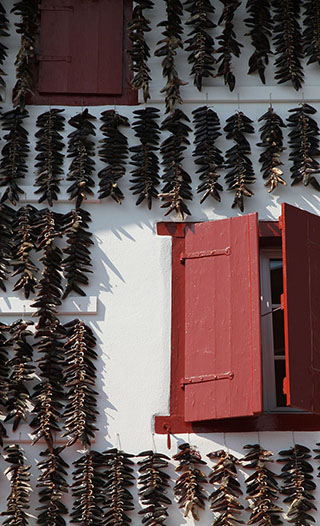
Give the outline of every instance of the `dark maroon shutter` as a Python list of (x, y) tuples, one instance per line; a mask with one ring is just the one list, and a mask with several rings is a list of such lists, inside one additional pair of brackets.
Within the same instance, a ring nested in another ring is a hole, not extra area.
[(39, 93), (81, 94), (121, 95), (122, 91), (123, 18), (123, 0), (43, 0), (41, 7), (40, 61), (39, 70)]
[(320, 217), (284, 203), (282, 207), (282, 215), (280, 223), (282, 229), (284, 272), (284, 307), (286, 351), (286, 374), (285, 387), (288, 405), (306, 410), (311, 412), (320, 413)]
[(182, 256), (185, 266), (186, 291), (185, 366), (185, 377), (182, 381), (185, 389), (185, 420), (189, 421), (248, 416), (262, 411), (262, 369), (261, 360), (258, 225), (257, 213), (246, 216), (216, 221), (195, 224), (187, 231), (185, 243), (185, 252)]

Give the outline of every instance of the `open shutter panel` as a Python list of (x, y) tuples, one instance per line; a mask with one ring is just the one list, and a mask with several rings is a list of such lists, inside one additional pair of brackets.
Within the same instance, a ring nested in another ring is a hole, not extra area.
[(245, 216), (212, 222), (198, 223), (186, 231), (185, 252), (182, 257), (185, 267), (186, 292), (185, 377), (182, 381), (185, 391), (185, 421), (191, 421), (248, 416), (262, 411), (262, 366), (261, 362), (259, 270), (258, 225), (257, 213)]
[(123, 18), (123, 0), (43, 0), (41, 6), (41, 29), (40, 42), (39, 89), (40, 93), (121, 95), (122, 91)]
[(280, 225), (282, 229), (284, 274), (284, 303), (286, 370), (285, 388), (288, 405), (316, 413), (320, 413), (320, 217), (287, 204), (283, 204)]

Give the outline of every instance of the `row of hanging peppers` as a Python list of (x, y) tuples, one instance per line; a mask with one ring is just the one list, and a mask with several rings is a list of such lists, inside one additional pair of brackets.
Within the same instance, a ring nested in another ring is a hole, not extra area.
[[(287, 522), (296, 526), (308, 526), (315, 521), (312, 512), (316, 510), (314, 492), (317, 486), (313, 480), (310, 449), (298, 443), (286, 450), (280, 451), (278, 461), (283, 465), (279, 476), (270, 469), (273, 453), (256, 444), (243, 446), (247, 453), (241, 460), (222, 448), (207, 455), (213, 464), (208, 475), (202, 470), (206, 463), (196, 449), (184, 442), (172, 459), (179, 463), (175, 470), (179, 474), (173, 486), (173, 492), (180, 508), (184, 509), (184, 516), (192, 516), (196, 521), (200, 520), (200, 510), (205, 508), (206, 500), (214, 516), (212, 524), (216, 526), (233, 526), (237, 523), (256, 524), (260, 526), (281, 525), (284, 510), (275, 502), (284, 494), (283, 502), (288, 505), (285, 517)], [(135, 508), (133, 496), (129, 488), (135, 484), (134, 464), (133, 457), (138, 457), (138, 493), (141, 505), (139, 513), (145, 526), (162, 526), (169, 516), (168, 508), (173, 503), (169, 496), (171, 478), (168, 470), (170, 457), (148, 449), (135, 456), (114, 448), (101, 453), (91, 450), (73, 462), (73, 483), (71, 487), (73, 506), (70, 514), (71, 522), (85, 525), (128, 526), (132, 519), (132, 512)], [(67, 474), (68, 466), (61, 456), (64, 446), (42, 452), (46, 458), (37, 465), (42, 474), (38, 477), (39, 501), (37, 523), (49, 526), (65, 526), (68, 510), (63, 501), (63, 494), (68, 492)], [(8, 526), (19, 524), (27, 526), (30, 491), (30, 466), (26, 465), (22, 449), (17, 444), (5, 447), (5, 460), (10, 464), (6, 472), (11, 474), (11, 492), (7, 500), (7, 510), (1, 514), (6, 516), (4, 524)], [(245, 480), (248, 506), (241, 502), (242, 491), (238, 476), (239, 464), (252, 472)], [(245, 508), (251, 513), (247, 522), (242, 519), (242, 512)], [(206, 493), (205, 486), (208, 482), (211, 487)], [(315, 458), (319, 460), (319, 448)]]

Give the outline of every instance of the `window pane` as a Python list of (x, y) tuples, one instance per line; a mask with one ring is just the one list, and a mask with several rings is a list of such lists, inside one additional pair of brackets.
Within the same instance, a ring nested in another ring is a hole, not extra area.
[(282, 259), (270, 259), (270, 266), (271, 286), (272, 304), (280, 304), (281, 302), (280, 297), (283, 292), (283, 274), (282, 267), (283, 269)]
[(286, 397), (283, 392), (283, 380), (285, 376), (285, 361), (283, 360), (276, 360), (275, 363), (275, 367), (276, 389), (276, 394), (277, 406), (280, 407), (286, 407)]
[(273, 320), (273, 328), (274, 350), (274, 354), (277, 356), (285, 356), (284, 329), (284, 314), (283, 310), (278, 310), (273, 312), (272, 316)]

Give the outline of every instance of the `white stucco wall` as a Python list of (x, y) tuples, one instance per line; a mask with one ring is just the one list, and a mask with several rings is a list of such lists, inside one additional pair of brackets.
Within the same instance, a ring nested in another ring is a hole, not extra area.
[[(93, 272), (86, 294), (98, 298), (98, 314), (80, 315), (94, 330), (98, 340), (98, 380), (100, 418), (98, 422), (99, 432), (93, 447), (101, 451), (111, 446), (119, 446), (126, 451), (133, 453), (152, 448), (170, 455), (176, 453), (177, 444), (186, 440), (198, 447), (203, 456), (213, 450), (227, 446), (236, 456), (242, 456), (242, 445), (259, 441), (263, 446), (275, 452), (292, 445), (294, 441), (312, 447), (320, 440), (320, 433), (262, 432), (259, 437), (256, 433), (209, 434), (172, 436), (172, 451), (167, 451), (165, 435), (153, 435), (153, 418), (155, 414), (168, 414), (170, 373), (171, 265), (171, 238), (158, 236), (156, 232), (156, 223), (165, 219), (159, 203), (154, 203), (151, 212), (143, 205), (135, 207), (135, 199), (129, 191), (130, 167), (128, 163), (127, 175), (120, 184), (126, 197), (121, 206), (110, 200), (99, 203), (88, 203), (83, 206), (91, 213), (95, 244), (92, 252)], [(189, 85), (181, 90), (185, 101), (183, 111), (190, 116), (193, 109), (203, 104), (213, 105), (222, 123), (239, 108), (254, 121), (256, 133), (249, 138), (258, 182), (252, 186), (255, 196), (245, 199), (245, 213), (258, 212), (260, 219), (276, 220), (279, 215), (281, 202), (285, 201), (319, 215), (320, 198), (311, 187), (290, 186), (290, 167), (287, 161), (288, 151), (284, 152), (285, 174), (288, 185), (268, 194), (261, 176), (258, 161), (261, 149), (254, 147), (259, 140), (257, 119), (267, 110), (270, 94), (275, 109), (285, 121), (288, 109), (294, 107), (304, 98), (313, 103), (320, 113), (320, 70), (315, 66), (306, 68), (306, 88), (297, 94), (291, 86), (275, 86), (270, 72), (267, 87), (262, 87), (258, 78), (246, 76), (248, 56), (253, 48), (246, 46), (240, 60), (235, 60), (238, 84), (232, 96), (220, 78), (212, 82), (218, 88), (208, 87), (200, 94), (193, 89), (193, 81), (189, 78)], [(238, 215), (238, 209), (232, 209), (233, 193), (224, 190), (221, 204), (207, 199), (201, 206), (195, 190), (199, 183), (192, 157), (192, 135), (190, 135), (191, 146), (187, 152), (184, 166), (193, 179), (194, 198), (190, 206), (192, 214), (188, 221), (213, 220)], [(30, 114), (26, 124), (30, 134), (31, 148), (29, 159), (29, 172), (25, 181), (27, 195), (20, 205), (32, 198), (32, 186), (34, 179), (34, 138), (36, 117), (49, 107), (27, 107)], [(2, 106), (4, 112), (11, 108), (11, 92), (14, 82), (14, 61), (20, 39), (13, 35), (13, 26), (9, 53), (3, 69), (8, 73), (6, 94)], [(32, 446), (27, 443), (30, 430), (25, 424), (16, 434), (16, 440), (22, 443), (32, 468), (32, 486), (36, 484), (37, 470), (34, 462), (45, 445)], [(164, 108), (158, 96), (164, 82), (161, 75), (161, 60), (153, 57), (151, 61), (152, 75), (151, 93), (154, 99), (149, 104), (160, 108), (164, 118)], [(160, 38), (160, 29), (155, 26), (164, 16), (162, 1), (155, 0), (155, 9), (151, 13), (153, 32), (146, 36), (151, 46)], [(189, 523), (174, 504), (171, 509), (167, 525)], [(0, 510), (4, 509), (9, 484), (0, 474)], [(188, 80), (189, 65), (186, 68), (186, 54), (181, 51), (178, 69), (182, 79)], [(74, 446), (63, 453), (63, 457), (70, 462), (80, 454)], [(134, 107), (116, 107), (117, 111), (133, 120)], [(56, 211), (67, 212), (73, 204), (64, 201), (53, 206)], [(89, 112), (97, 117), (97, 127), (101, 112), (112, 107), (91, 107)], [(83, 108), (69, 106), (64, 113), (67, 120)], [(140, 523), (138, 498), (136, 498), (136, 511), (131, 514), (134, 526)], [(239, 34), (246, 33), (243, 24), (244, 12), (239, 9)], [(221, 137), (217, 145), (224, 151), (233, 144)], [(125, 129), (131, 147), (137, 143), (133, 131)], [(1, 321), (9, 323), (14, 319), (12, 315), (1, 313)], [(208, 510), (202, 515), (204, 523), (212, 522), (211, 514)], [(38, 493), (34, 490), (31, 511), (33, 515)], [(65, 137), (73, 130), (68, 124), (64, 133)], [(20, 297), (8, 288), (8, 297)], [(96, 144), (103, 137), (97, 128)], [(4, 4), (8, 12), (12, 2), (5, 0)], [(168, 220), (179, 221), (172, 213)], [(6, 463), (1, 458), (0, 473)], [(101, 164), (96, 156), (98, 172)], [(64, 316), (63, 320), (68, 321), (72, 316)], [(273, 468), (280, 472), (280, 464)], [(245, 44), (247, 37), (241, 37)]]

